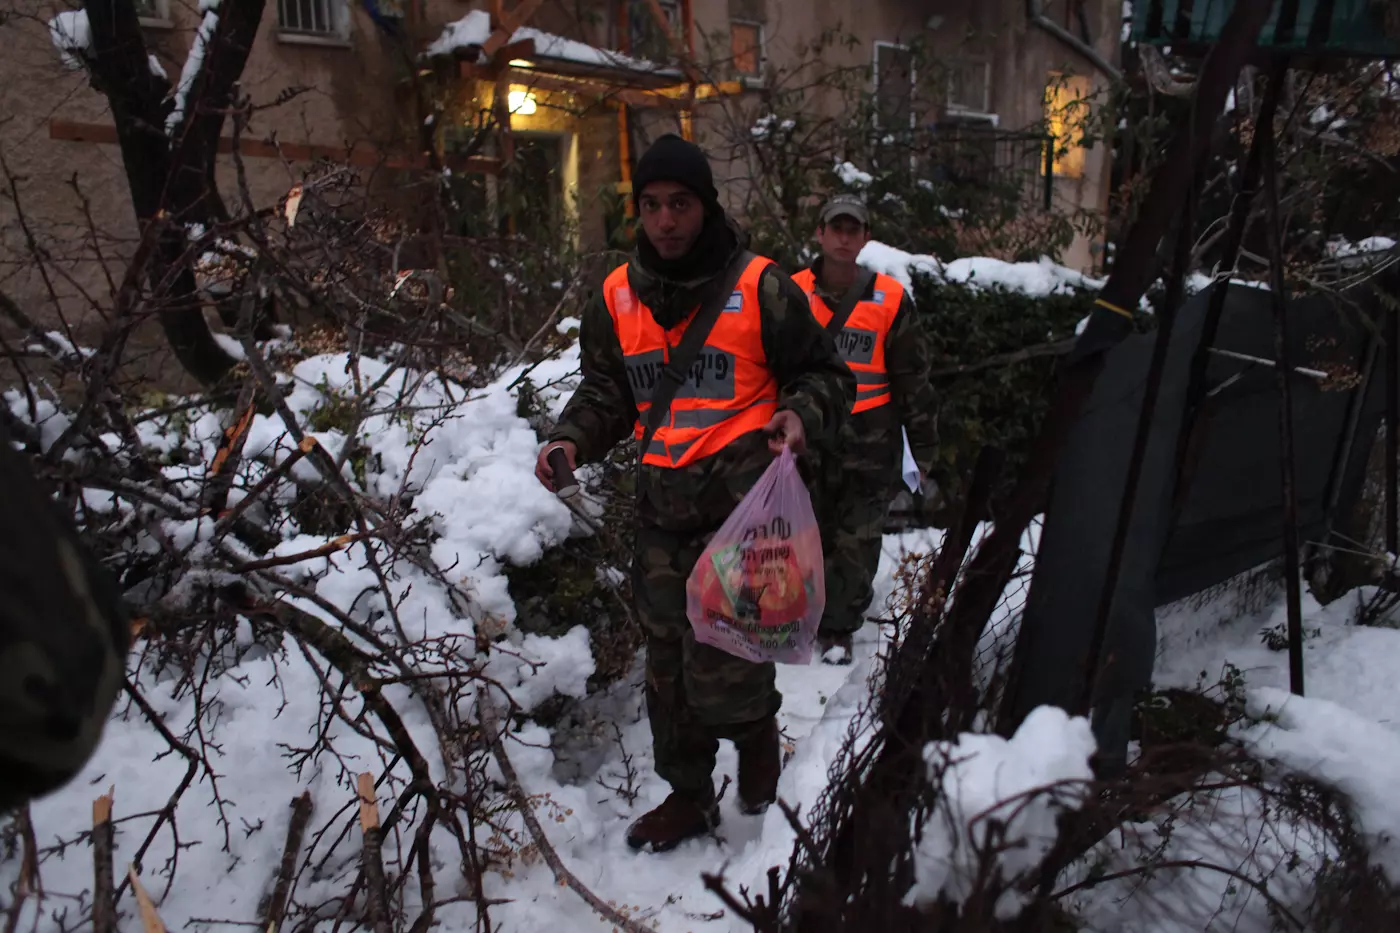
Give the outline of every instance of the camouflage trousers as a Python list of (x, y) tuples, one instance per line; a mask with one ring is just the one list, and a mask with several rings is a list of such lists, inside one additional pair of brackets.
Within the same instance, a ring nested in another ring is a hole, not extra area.
[[(901, 447), (891, 453), (892, 445), (884, 437), (852, 448), (860, 453), (824, 467), (817, 509), (823, 544), (826, 605), (820, 625), (821, 633), (840, 634), (851, 633), (860, 628), (873, 597), (873, 580), (878, 570), (884, 528), (895, 489)], [(901, 436), (895, 432), (895, 443)]]
[(657, 773), (678, 792), (696, 797), (711, 788), (719, 738), (743, 743), (777, 713), (782, 699), (775, 686), (775, 665), (752, 663), (697, 641), (686, 613), (686, 580), (713, 533), (683, 533), (645, 526), (638, 528), (632, 583), (640, 621), (646, 635), (646, 699)]

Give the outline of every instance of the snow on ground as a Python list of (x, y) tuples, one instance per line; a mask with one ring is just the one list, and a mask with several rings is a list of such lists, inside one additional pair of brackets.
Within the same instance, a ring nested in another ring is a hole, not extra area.
[[(510, 756), (562, 860), (596, 893), (665, 931), (744, 931), (746, 926), (730, 915), (707, 920), (723, 906), (702, 886), (700, 873), (722, 871), (730, 885), (762, 889), (768, 868), (788, 865), (794, 834), (777, 808), (757, 818), (740, 815), (734, 805), (735, 751), (722, 742), (715, 780), (731, 779), (717, 833), (661, 856), (632, 853), (623, 839), (628, 824), (668, 792), (652, 772), (649, 728), (641, 706), (640, 671), (598, 696), (583, 696), (593, 666), (583, 617), (558, 639), (519, 633), (504, 567), (530, 563), (580, 529), (565, 506), (539, 486), (531, 475), (539, 441), (518, 411), (512, 384), (527, 375), (556, 416), (575, 383), (577, 343), (544, 364), (514, 367), (468, 399), (433, 377), (392, 371), (370, 358), (359, 363), (361, 385), (377, 384), (376, 411), (362, 425), (368, 491), (387, 498), (405, 489), (436, 535), (431, 555), (465, 603), (424, 572), (401, 564), (393, 584), (398, 615), (412, 638), (460, 639), (469, 657), (478, 627), (506, 633), (508, 651), (492, 651), (485, 669), (527, 713), (556, 692), (579, 698), (578, 714), (619, 725), (622, 746), (555, 733), (528, 721), (509, 738)], [(183, 930), (196, 918), (251, 922), (276, 870), (291, 800), (308, 789), (318, 803), (313, 827), (352, 805), (354, 774), (385, 769), (384, 751), (340, 722), (327, 733), (339, 756), (304, 759), (321, 715), (319, 674), (292, 644), (259, 644), (244, 625), (235, 676), (217, 679), (215, 780), (201, 771), (180, 804), (178, 873), (167, 892), (163, 872), (174, 852), (169, 831), (158, 832), (143, 869), (167, 927)], [(1400, 761), (1400, 694), (1391, 685), (1400, 661), (1400, 631), (1352, 625), (1350, 598), (1324, 608), (1307, 598), (1308, 699), (1286, 698), (1286, 655), (1261, 645), (1259, 631), (1283, 621), (1280, 605), (1252, 615), (1175, 607), (1160, 614), (1158, 686), (1213, 683), (1227, 662), (1244, 672), (1256, 709), (1270, 708), (1275, 721), (1254, 727), (1244, 739), (1279, 766), (1319, 775), (1350, 796), (1382, 866), (1400, 873), (1400, 812), (1389, 790)], [(89, 827), (91, 798), (115, 787), (119, 867), (135, 852), (187, 770), (137, 710), (125, 708), (115, 717), (95, 758), (68, 788), (32, 806), (40, 846), (76, 839)], [(790, 753), (779, 795), (806, 814), (827, 786), (828, 774), (865, 702), (891, 627), (869, 623), (857, 634), (853, 666), (780, 666), (781, 724)], [(1101, 886), (1070, 897), (1094, 928), (1153, 933), (1270, 928), (1262, 901), (1221, 874), (1194, 872), (1186, 882), (1165, 871), (1144, 882)], [(1082, 729), (1062, 716), (1011, 740), (965, 737), (944, 751), (979, 754), (953, 773), (970, 813), (1036, 781), (1082, 777)], [(509, 931), (605, 930), (606, 926), (538, 860), (519, 853), (487, 874), (496, 927)], [(289, 404), (333, 455), (348, 438), (312, 414), (332, 409), (356, 381), (345, 356), (317, 356), (295, 365), (285, 386)], [(331, 604), (360, 613), (384, 608), (362, 544), (285, 570)], [(1259, 816), (1262, 803), (1251, 790), (1219, 794), (1209, 821), (1182, 821), (1159, 856), (1183, 861), (1230, 852), (1229, 828)], [(1280, 875), (1274, 894), (1297, 900), (1306, 882), (1283, 868), (1295, 854), (1318, 855), (1321, 844), (1287, 825), (1271, 828), (1250, 856), (1259, 876)], [(49, 907), (90, 887), (91, 856), (84, 842), (47, 857), (41, 870)], [(902, 556), (936, 549), (942, 533), (920, 530), (886, 537), (871, 615), (887, 615)], [(217, 416), (196, 413), (179, 435), (142, 421), (142, 440), (157, 450), (189, 449), (200, 464), (210, 461), (222, 427)], [(967, 827), (927, 837), (916, 898), (956, 883), (946, 856), (967, 838)], [(358, 845), (348, 845), (297, 889), (298, 904), (320, 903), (343, 891), (354, 873)], [(145, 669), (142, 690), (168, 725), (189, 723), (195, 706), (169, 673)], [(444, 772), (433, 727), (402, 685), (384, 687), (438, 780)], [(276, 417), (255, 417), (246, 450), (261, 460), (250, 481), (292, 453), (293, 443)], [(983, 656), (1007, 646), (1017, 616), (1005, 605), (982, 637)], [(1020, 286), (1058, 289), (1069, 280), (1042, 263), (1006, 277)], [(296, 554), (327, 543), (291, 524), (274, 554)], [(476, 907), (465, 900), (438, 911), (443, 930), (471, 928)], [(457, 865), (456, 841), (442, 828), (430, 840), (436, 864)], [(199, 524), (172, 522), (164, 529), (177, 546), (203, 541)], [(466, 896), (465, 883), (450, 868), (438, 870), (439, 897)], [(1023, 811), (1027, 835), (1046, 837), (1049, 805)], [(40, 431), (48, 444), (67, 425), (64, 414), (48, 405)], [(635, 801), (600, 785), (625, 783), (624, 750), (637, 774)], [(173, 482), (198, 482), (198, 468), (177, 464), (165, 468)], [(404, 416), (398, 394), (408, 386), (425, 415)], [(1107, 868), (1133, 864), (1140, 852), (1100, 853)], [(33, 915), (22, 921), (56, 932), (50, 913)], [(1165, 901), (1176, 907), (1165, 920), (1142, 907)], [(113, 509), (111, 494), (92, 494), (96, 507)], [(0, 884), (12, 881), (13, 860), (0, 867)], [(12, 412), (25, 418), (22, 400), (10, 396)], [(316, 604), (297, 599), (304, 610), (324, 618)], [(564, 319), (556, 329), (568, 335), (577, 322)], [(1022, 550), (1035, 552), (1034, 530)]]
[[(284, 383), (288, 406), (334, 457), (348, 439), (324, 417), (355, 385), (376, 386), (374, 411), (362, 425), (367, 488), (382, 497), (411, 492), (414, 512), (434, 525), (433, 560), (467, 599), (465, 610), (440, 581), (400, 561), (391, 584), (398, 616), (409, 638), (455, 639), (470, 657), (478, 627), (506, 632), (505, 652), (492, 649), (484, 669), (527, 713), (557, 692), (581, 698), (594, 667), (583, 617), (559, 639), (518, 633), (504, 565), (530, 563), (577, 529), (567, 509), (535, 481), (532, 470), (538, 444), (533, 429), (517, 413), (512, 383), (527, 374), (556, 415), (577, 378), (578, 345), (531, 369), (517, 365), (466, 401), (432, 376), (395, 371), (368, 357), (352, 369), (343, 355), (314, 356), (294, 365)], [(290, 640), (266, 643), (245, 622), (225, 660), (234, 670), (213, 680), (204, 699), (214, 777), (199, 769), (176, 814), (180, 845), (173, 883), (165, 875), (176, 852), (169, 828), (157, 831), (141, 870), (169, 929), (184, 929), (197, 919), (255, 921), (280, 859), (291, 800), (308, 790), (317, 804), (312, 826), (352, 820), (353, 780), (360, 771), (406, 773), (368, 739), (337, 720), (324, 734), (336, 753), (307, 756), (322, 717), (320, 674)], [(694, 930), (697, 917), (723, 907), (702, 885), (699, 874), (723, 867), (733, 883), (757, 884), (772, 865), (787, 866), (794, 835), (777, 808), (758, 818), (738, 814), (731, 783), (717, 835), (661, 856), (632, 853), (623, 839), (628, 824), (668, 792), (652, 772), (649, 730), (636, 681), (615, 686), (608, 699), (640, 781), (632, 804), (596, 782), (618, 783), (622, 750), (594, 744), (590, 761), (576, 751), (552, 750), (549, 730), (528, 722), (509, 738), (509, 753), (561, 857), (602, 898), (648, 911), (660, 930)], [(157, 814), (185, 778), (187, 766), (135, 707), (121, 707), (93, 760), (69, 786), (31, 808), (40, 846), (75, 840), (89, 827), (91, 800), (114, 788), (118, 867), (134, 859)], [(870, 623), (857, 635), (853, 666), (780, 666), (781, 723), (792, 753), (779, 787), (782, 797), (806, 813), (827, 785), (827, 773), (870, 692), (868, 684), (889, 628)], [(497, 928), (510, 930), (607, 929), (572, 892), (557, 885), (545, 865), (520, 856), (488, 873), (489, 894), (508, 900), (492, 910)], [(282, 569), (285, 574), (362, 621), (384, 607), (362, 543)], [(142, 421), (143, 438), (159, 450), (187, 449), (194, 464), (209, 462), (222, 429), (218, 416), (197, 412), (177, 429)], [(194, 699), (171, 672), (141, 666), (141, 689), (165, 724), (181, 732), (194, 716)], [(91, 854), (82, 842), (45, 858), (42, 879), (50, 899), (77, 897), (91, 885)], [(297, 903), (315, 905), (344, 892), (356, 869), (358, 843), (354, 838), (297, 888)], [(245, 443), (253, 483), (295, 447), (276, 416), (256, 415)], [(439, 781), (445, 776), (437, 739), (426, 713), (400, 684), (383, 688)], [(941, 534), (925, 530), (887, 538), (872, 614), (884, 611), (902, 555), (912, 549), (927, 555)], [(289, 523), (272, 555), (296, 555), (328, 542)], [(164, 530), (176, 547), (200, 547), (208, 532), (196, 522), (168, 521)], [(432, 834), (433, 858), (441, 867), (458, 864), (456, 840), (442, 828)], [(439, 910), (443, 929), (471, 928), (475, 906), (465, 901)], [(464, 883), (451, 868), (438, 870), (439, 898), (465, 894)], [(197, 483), (202, 467), (176, 463), (164, 469), (172, 483)], [(721, 750), (716, 782), (735, 777), (736, 754), (727, 742)], [(404, 416), (399, 394), (407, 387), (424, 416)], [(338, 624), (307, 599), (288, 601), (332, 624)], [(53, 409), (42, 433), (62, 431), (63, 414)], [(728, 917), (705, 930), (742, 930), (743, 925)], [(39, 930), (55, 930), (48, 912), (37, 916), (29, 914)], [(115, 501), (94, 491), (92, 501), (110, 511)], [(0, 867), (0, 885), (17, 869), (13, 860)], [(394, 790), (380, 788), (381, 808), (389, 808)], [(396, 853), (399, 840), (386, 840), (386, 860)], [(519, 816), (507, 815), (502, 823), (519, 831)], [(413, 440), (426, 431), (426, 444), (413, 453)]]

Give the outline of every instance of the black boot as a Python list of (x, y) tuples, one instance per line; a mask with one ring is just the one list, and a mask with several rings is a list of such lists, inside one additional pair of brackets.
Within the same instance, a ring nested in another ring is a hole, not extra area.
[(776, 801), (778, 780), (781, 770), (781, 754), (779, 728), (776, 716), (763, 723), (762, 727), (742, 742), (736, 744), (738, 752), (738, 806), (741, 812), (748, 815), (760, 814)]

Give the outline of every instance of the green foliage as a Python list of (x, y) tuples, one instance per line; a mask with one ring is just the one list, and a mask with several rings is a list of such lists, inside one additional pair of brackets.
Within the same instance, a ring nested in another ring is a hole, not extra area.
[(983, 364), (987, 359), (1072, 337), (1076, 323), (1089, 312), (1094, 293), (1087, 291), (1036, 297), (998, 287), (976, 287), (946, 283), (927, 276), (917, 276), (912, 291), (932, 347), (935, 381), (940, 397), (939, 425), (941, 450), (932, 474), (942, 489), (957, 492), (963, 485), (982, 446), (994, 445), (1008, 454), (996, 498), (1008, 492), (1025, 460), (1029, 445), (1047, 411), (1056, 358), (1044, 356), (961, 372), (947, 371)]

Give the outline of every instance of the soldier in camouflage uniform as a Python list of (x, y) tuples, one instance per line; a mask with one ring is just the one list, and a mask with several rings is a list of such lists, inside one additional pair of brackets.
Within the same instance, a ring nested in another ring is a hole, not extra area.
[(118, 591), (103, 568), (89, 556), (68, 519), (60, 515), (4, 432), (0, 430), (0, 527), (7, 532), (0, 540), (0, 700), (0, 812), (9, 811), (65, 785), (86, 763), (97, 746), (121, 685), (130, 632)]
[(832, 443), (855, 394), (852, 376), (837, 354), (832, 338), (814, 322), (802, 291), (773, 262), (745, 254), (746, 237), (722, 210), (704, 152), (670, 134), (658, 140), (640, 159), (632, 182), (641, 221), (635, 257), (608, 277), (600, 300), (586, 311), (580, 329), (582, 380), (536, 462), (537, 477), (553, 489), (548, 454), (561, 446), (572, 464), (600, 461), (624, 437), (641, 437), (662, 361), (677, 347), (695, 309), (745, 262), (745, 270), (647, 452), (639, 469), (638, 528), (632, 580), (638, 615), (646, 633), (646, 695), (657, 772), (673, 789), (664, 802), (628, 828), (632, 848), (662, 851), (710, 830), (719, 820), (712, 776), (719, 738), (731, 739), (739, 752), (738, 803), (742, 812), (760, 813), (775, 799), (780, 761), (774, 664), (756, 664), (696, 641), (686, 613), (686, 582), (703, 548), (786, 443), (796, 452)]
[(824, 662), (851, 663), (853, 633), (860, 628), (873, 597), (872, 581), (878, 569), (884, 525), (901, 471), (904, 426), (922, 480), (927, 475), (937, 450), (936, 397), (930, 381), (930, 350), (910, 296), (896, 279), (861, 268), (856, 261), (870, 237), (868, 210), (860, 200), (849, 195), (833, 197), (822, 209), (817, 236), (823, 255), (793, 279), (809, 296), (816, 320), (829, 329), (844, 300), (850, 314), (834, 335), (840, 352), (857, 379), (857, 392), (851, 416), (841, 429), (837, 456), (824, 459), (817, 500), (825, 560), (826, 606), (818, 633)]

